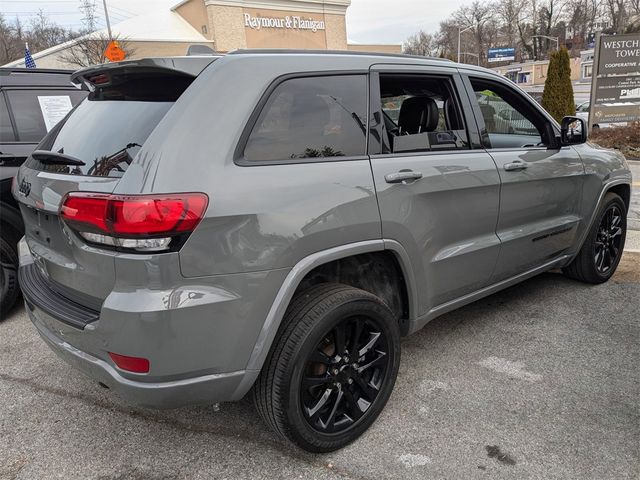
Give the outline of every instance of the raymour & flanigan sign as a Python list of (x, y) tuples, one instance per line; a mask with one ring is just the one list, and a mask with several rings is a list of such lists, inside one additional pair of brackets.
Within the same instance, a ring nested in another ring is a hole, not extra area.
[(245, 27), (257, 30), (266, 29), (277, 29), (300, 30), (305, 30), (315, 32), (321, 30), (325, 30), (325, 22), (322, 20), (318, 20), (311, 18), (306, 18), (295, 15), (288, 15), (280, 17), (255, 16), (249, 13), (244, 13), (244, 19)]

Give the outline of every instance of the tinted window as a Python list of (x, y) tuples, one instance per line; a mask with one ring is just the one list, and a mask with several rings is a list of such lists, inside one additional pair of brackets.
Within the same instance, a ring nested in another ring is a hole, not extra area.
[[(79, 102), (87, 95), (85, 91), (75, 90), (7, 90), (7, 97), (12, 110), (17, 130), (18, 140), (24, 142), (40, 142), (47, 132), (47, 128), (43, 114), (43, 108), (41, 102), (38, 97), (42, 99), (46, 97), (56, 97), (63, 100), (68, 99), (68, 103), (73, 106)], [(55, 115), (55, 111), (50, 114)]]
[(0, 142), (10, 142), (15, 141), (15, 137), (13, 129), (8, 112), (5, 100), (0, 91)]
[(469, 149), (468, 137), (453, 85), (449, 78), (415, 74), (407, 75), (392, 74), (380, 76), (381, 103), (388, 140), (385, 151), (396, 152), (412, 152), (461, 149)]
[(505, 86), (476, 79), (470, 79), (483, 117), (491, 148), (527, 148), (544, 144), (544, 120), (523, 97)]
[(66, 154), (84, 161), (86, 166), (74, 166), (50, 164), (43, 164), (32, 158), (29, 161), (29, 166), (35, 169), (67, 174), (117, 177), (122, 176), (147, 138), (174, 103), (171, 102), (115, 101), (100, 101), (87, 99), (78, 106), (71, 115), (60, 124), (43, 143), (40, 148)]
[(351, 75), (301, 78), (284, 81), (274, 90), (262, 111), (245, 147), (244, 158), (251, 161), (272, 161), (293, 159), (352, 156), (365, 155), (366, 138), (367, 86), (366, 76), (355, 76)]

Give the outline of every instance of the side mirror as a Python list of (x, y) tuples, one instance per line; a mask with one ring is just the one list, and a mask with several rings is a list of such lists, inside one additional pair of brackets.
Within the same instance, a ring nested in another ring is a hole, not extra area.
[(584, 120), (580, 118), (572, 116), (567, 116), (562, 119), (561, 126), (561, 142), (562, 146), (572, 145), (585, 143), (587, 140), (587, 129)]

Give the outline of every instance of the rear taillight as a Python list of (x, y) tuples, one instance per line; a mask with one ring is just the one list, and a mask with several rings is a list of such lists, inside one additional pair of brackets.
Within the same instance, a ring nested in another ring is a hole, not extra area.
[(182, 241), (194, 230), (203, 217), (208, 204), (208, 196), (203, 193), (190, 193), (155, 195), (115, 195), (86, 192), (73, 192), (66, 195), (61, 206), (60, 215), (67, 225), (89, 242), (117, 248), (140, 251), (160, 251), (169, 250), (173, 245)]

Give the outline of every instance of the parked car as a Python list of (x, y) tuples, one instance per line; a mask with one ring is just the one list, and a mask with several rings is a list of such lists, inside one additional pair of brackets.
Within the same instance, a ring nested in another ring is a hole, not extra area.
[(20, 294), (17, 277), (18, 262), (17, 243), (24, 233), (22, 220), (20, 216), (17, 203), (11, 195), (11, 182), (19, 167), (57, 120), (87, 95), (70, 82), (71, 71), (40, 69), (0, 68), (0, 261), (0, 321), (11, 308)]
[[(243, 51), (222, 56), (135, 60), (76, 71), (72, 78), (92, 92), (41, 144), (19, 171), (14, 189), (27, 229), (20, 246), (20, 277), (29, 316), (45, 342), (69, 363), (137, 405), (160, 408), (238, 400), (250, 393), (263, 420), (283, 437), (312, 452), (334, 451), (357, 438), (373, 423), (389, 399), (399, 369), (401, 336), (412, 334), (438, 316), (548, 270), (562, 268), (567, 276), (589, 283), (607, 282), (616, 269), (624, 246), (631, 176), (623, 155), (585, 143), (584, 134), (571, 135), (567, 125), (581, 121), (570, 116), (560, 125), (516, 86), (489, 70), (442, 60), (389, 55), (296, 51)], [(479, 94), (499, 98), (529, 122), (531, 134), (498, 131), (477, 100)]]
[[(589, 110), (590, 102), (589, 101), (579, 104), (576, 108), (576, 116), (584, 121), (588, 126), (589, 118)], [(617, 122), (615, 123), (601, 123), (603, 124), (595, 123), (592, 125), (592, 129), (597, 131), (601, 128), (623, 127), (629, 124), (625, 122)]]

